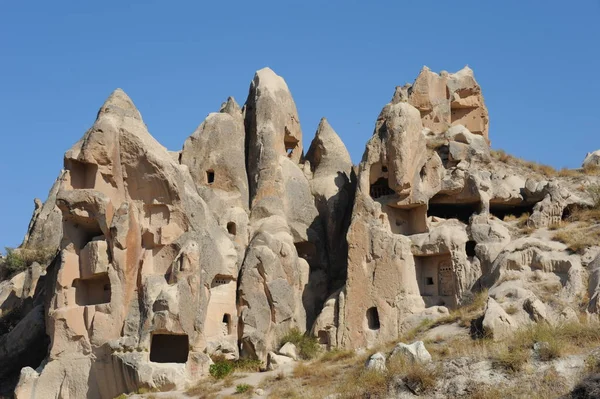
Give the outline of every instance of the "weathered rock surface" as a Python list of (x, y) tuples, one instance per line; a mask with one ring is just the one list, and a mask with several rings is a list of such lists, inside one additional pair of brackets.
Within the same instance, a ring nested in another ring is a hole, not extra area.
[(365, 368), (370, 371), (379, 372), (384, 372), (387, 370), (386, 363), (386, 358), (384, 354), (380, 352), (377, 352), (369, 357), (365, 364)]
[[(576, 254), (552, 238), (551, 229), (560, 229), (573, 209), (595, 203), (585, 188), (600, 184), (598, 176), (548, 177), (519, 163), (504, 162), (489, 148), (489, 118), (480, 87), (469, 67), (453, 74), (423, 69), (413, 84), (397, 88), (392, 100), (382, 109), (359, 166), (353, 166), (345, 144), (324, 117), (305, 155), (297, 109), (286, 82), (268, 68), (256, 72), (243, 108), (231, 98), (205, 119), (177, 151), (168, 151), (150, 135), (137, 108), (122, 90), (116, 90), (102, 106), (92, 127), (65, 155), (64, 168), (43, 205), (39, 199), (21, 250), (60, 250), (52, 263), (32, 266), (0, 284), (0, 381), (0, 390), (15, 390), (17, 398), (110, 398), (142, 388), (165, 390), (184, 389), (207, 373), (213, 356), (258, 358), (270, 369), (293, 361), (299, 355), (291, 343), (279, 348), (280, 339), (293, 328), (316, 337), (323, 348), (368, 348), (391, 341), (419, 324), (449, 316), (449, 310), (468, 304), (479, 291), (489, 289), (489, 299), (479, 318), (483, 331), (500, 341), (520, 327), (535, 323), (575, 322), (579, 317), (575, 311), (588, 297), (587, 312), (599, 313), (600, 267), (597, 247)], [(432, 359), (421, 341), (411, 345), (399, 344), (392, 354), (425, 363)], [(366, 362), (369, 369), (386, 371), (386, 357), (378, 352)], [(460, 373), (448, 392), (466, 393), (466, 377)], [(483, 362), (484, 375), (496, 377)], [(596, 162), (590, 153), (584, 166)]]
[(425, 347), (423, 341), (417, 341), (410, 344), (405, 344), (401, 342), (397, 344), (394, 348), (392, 352), (391, 357), (400, 356), (406, 358), (409, 362), (416, 363), (427, 363), (431, 362), (432, 358), (430, 354)]
[(585, 156), (582, 166), (585, 168), (588, 167), (599, 167), (600, 165), (600, 150), (597, 150), (590, 153), (586, 154), (586, 158)]

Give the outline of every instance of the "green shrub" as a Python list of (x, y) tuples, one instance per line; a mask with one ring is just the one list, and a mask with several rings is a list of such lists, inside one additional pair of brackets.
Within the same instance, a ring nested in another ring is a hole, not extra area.
[(236, 393), (240, 394), (245, 393), (249, 391), (253, 388), (253, 386), (248, 384), (240, 384), (236, 386)]
[(6, 256), (0, 265), (0, 278), (10, 277), (27, 269), (32, 263), (36, 262), (41, 265), (45, 265), (56, 255), (56, 251), (46, 248), (38, 248), (34, 249), (28, 248), (22, 248), (14, 249), (16, 248), (5, 247), (6, 252)]
[(23, 256), (13, 248), (6, 247), (6, 256), (3, 265), (3, 267), (9, 275), (15, 274), (20, 272), (26, 269), (27, 265), (26, 261)]
[(320, 346), (316, 338), (305, 335), (301, 333), (299, 329), (293, 327), (281, 340), (280, 345), (290, 342), (295, 345), (298, 351), (298, 355), (303, 359), (308, 360), (312, 359), (316, 357), (320, 351)]
[(218, 361), (211, 365), (210, 366), (209, 371), (210, 375), (217, 379), (221, 379), (232, 373), (234, 369), (232, 362), (226, 361)]

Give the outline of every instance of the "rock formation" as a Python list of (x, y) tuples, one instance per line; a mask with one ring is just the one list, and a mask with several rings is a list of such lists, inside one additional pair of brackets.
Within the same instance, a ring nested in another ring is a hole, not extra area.
[[(48, 265), (35, 265), (0, 284), (0, 357), (0, 379), (10, 380), (17, 398), (110, 398), (142, 388), (165, 390), (185, 388), (206, 374), (214, 356), (256, 358), (273, 369), (295, 351), (279, 349), (279, 340), (294, 327), (317, 338), (323, 347), (366, 348), (393, 340), (425, 318), (439, 318), (468, 302), (476, 292), (487, 287), (490, 293), (481, 327), (498, 340), (528, 322), (553, 322), (573, 316), (573, 308), (588, 294), (590, 313), (598, 312), (598, 248), (591, 248), (582, 254), (568, 252), (566, 245), (549, 239), (548, 227), (558, 226), (575, 206), (589, 206), (592, 198), (577, 186), (598, 184), (597, 177), (549, 179), (532, 169), (498, 160), (489, 148), (489, 118), (480, 87), (469, 67), (453, 74), (423, 69), (413, 84), (399, 87), (380, 114), (359, 166), (353, 166), (345, 145), (324, 117), (305, 155), (297, 108), (284, 80), (267, 67), (256, 73), (242, 109), (232, 97), (200, 124), (178, 152), (169, 152), (149, 134), (138, 110), (124, 92), (117, 89), (102, 106), (92, 127), (65, 155), (64, 168), (43, 206), (39, 200), (20, 252), (44, 247), (59, 253)], [(558, 300), (546, 304), (543, 288), (552, 285)], [(30, 347), (43, 356), (27, 356)], [(508, 315), (507, 305), (519, 310)]]

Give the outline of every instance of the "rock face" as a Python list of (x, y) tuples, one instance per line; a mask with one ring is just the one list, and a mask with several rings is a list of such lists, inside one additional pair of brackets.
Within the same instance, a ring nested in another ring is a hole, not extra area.
[[(185, 388), (207, 373), (212, 356), (257, 358), (272, 369), (297, 357), (295, 348), (278, 346), (281, 338), (293, 328), (316, 337), (323, 347), (367, 348), (390, 341), (424, 320), (448, 316), (449, 310), (467, 304), (481, 289), (489, 288), (489, 299), (482, 315), (482, 329), (498, 340), (525, 324), (577, 319), (574, 310), (588, 293), (588, 311), (598, 313), (598, 247), (581, 255), (568, 252), (564, 244), (550, 240), (547, 228), (559, 226), (572, 208), (591, 204), (593, 198), (576, 188), (599, 183), (593, 175), (578, 179), (547, 178), (531, 169), (499, 161), (489, 147), (489, 119), (480, 88), (470, 69), (438, 74), (423, 68), (414, 84), (399, 88), (380, 114), (359, 166), (353, 166), (349, 153), (333, 127), (323, 118), (305, 155), (297, 108), (284, 80), (268, 68), (257, 71), (242, 109), (232, 97), (200, 124), (178, 152), (168, 152), (149, 133), (135, 105), (123, 91), (117, 89), (102, 106), (92, 127), (65, 155), (64, 168), (44, 205), (39, 200), (21, 250), (58, 249), (58, 255), (50, 264), (34, 265), (0, 283), (0, 359), (0, 380), (8, 381), (0, 390), (15, 390), (16, 398), (110, 398), (142, 388), (165, 390)], [(395, 352), (421, 362), (431, 358), (422, 344), (400, 345)], [(385, 355), (371, 357), (367, 368), (385, 371)], [(551, 288), (552, 304), (546, 303)]]
[(600, 150), (596, 150), (596, 151), (586, 154), (586, 156), (582, 165), (584, 168), (589, 167), (600, 167)]
[(489, 118), (484, 102), (480, 87), (476, 81), (472, 70), (466, 67), (456, 73), (452, 74), (445, 72), (438, 74), (424, 67), (413, 84), (398, 88), (395, 97), (401, 98), (419, 110), (424, 126), (434, 132), (441, 133), (445, 131), (451, 126), (462, 125), (475, 134), (483, 136), (488, 142)]

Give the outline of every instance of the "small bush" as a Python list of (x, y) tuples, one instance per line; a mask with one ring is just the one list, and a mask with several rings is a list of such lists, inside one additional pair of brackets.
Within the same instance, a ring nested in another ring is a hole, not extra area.
[(42, 265), (46, 265), (53, 258), (56, 253), (54, 250), (43, 248), (34, 249), (26, 248), (22, 248), (14, 249), (16, 248), (5, 247), (6, 256), (0, 266), (0, 277), (10, 277), (27, 269), (27, 267), (36, 262)]
[(231, 361), (235, 370), (243, 371), (248, 372), (259, 372), (262, 364), (260, 360), (256, 359), (242, 358), (234, 361)]
[(528, 360), (529, 356), (526, 350), (520, 347), (509, 347), (502, 350), (494, 357), (493, 362), (494, 366), (505, 370), (512, 373), (516, 373), (521, 371), (524, 365)]
[(286, 343), (290, 342), (295, 345), (298, 351), (298, 355), (303, 359), (308, 360), (315, 358), (317, 356), (321, 349), (317, 339), (315, 337), (311, 337), (301, 333), (299, 329), (293, 328), (281, 339), (280, 346), (282, 346)]
[(3, 267), (6, 271), (8, 275), (19, 273), (27, 268), (27, 264), (25, 259), (13, 248), (6, 247), (6, 256), (4, 260)]
[(224, 378), (233, 372), (234, 368), (233, 363), (226, 361), (218, 361), (209, 366), (209, 371), (210, 375), (217, 379), (222, 379)]
[(404, 378), (404, 383), (408, 386), (410, 390), (419, 395), (425, 393), (429, 392), (435, 388), (437, 381), (437, 372), (431, 370), (418, 363), (414, 363), (408, 370)]
[(126, 399), (127, 397), (127, 395), (123, 393), (114, 398), (115, 399)]
[(252, 389), (253, 389), (253, 386), (248, 384), (240, 384), (236, 386), (236, 393), (241, 394), (248, 392)]

